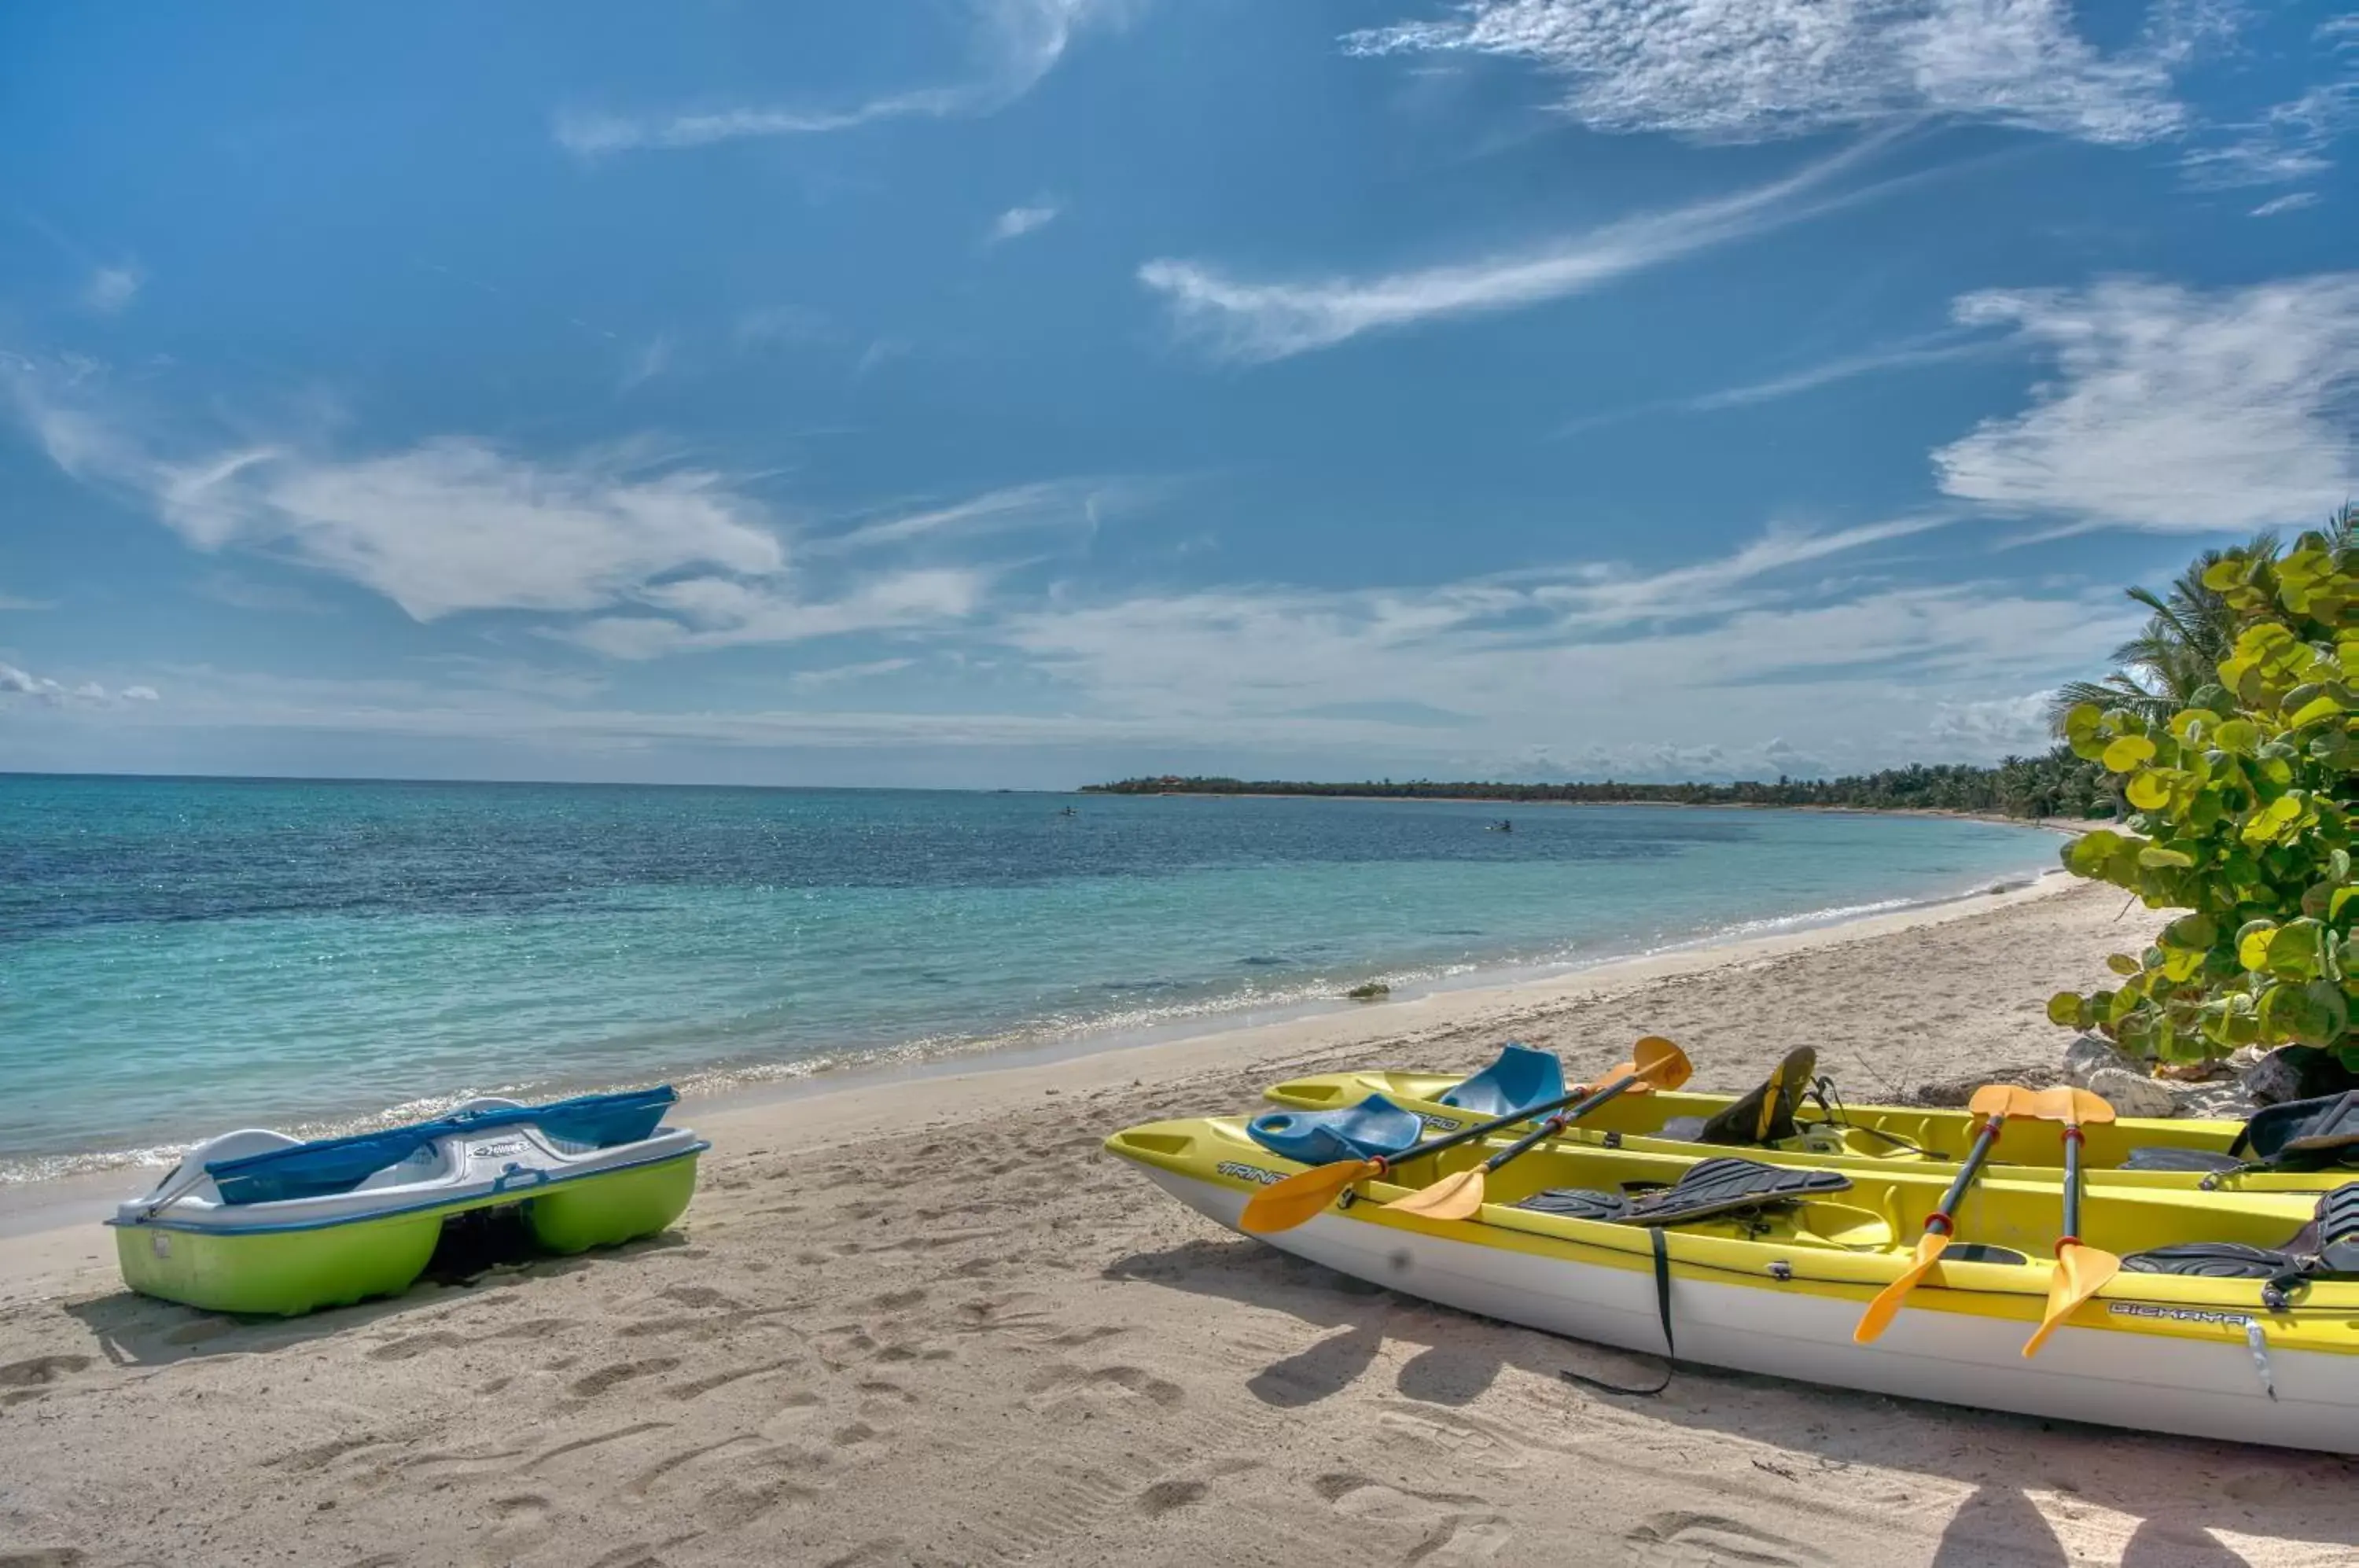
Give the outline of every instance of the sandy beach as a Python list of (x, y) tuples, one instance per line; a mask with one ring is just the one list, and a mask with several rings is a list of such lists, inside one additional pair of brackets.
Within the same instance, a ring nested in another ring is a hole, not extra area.
[(1602, 1066), (1643, 1031), (1680, 1040), (1703, 1088), (1741, 1089), (1788, 1048), (1808, 1042), (1854, 1099), (1886, 1098), (1970, 1074), (2052, 1069), (2068, 1038), (2044, 1019), (2044, 997), (2145, 939), (2151, 918), (2103, 887), (2041, 886), (1838, 928), (1651, 958), (1510, 989), (1462, 992), (1067, 1061), (748, 1103), (688, 1101), (679, 1117), (713, 1138), (701, 1192), (678, 1231), (606, 1256), (514, 1267), (295, 1322), (236, 1322), (129, 1296), (114, 1280), (111, 1235), (89, 1224), (0, 1239), (0, 1563), (597, 1564), (1085, 1563), (1816, 1564), (1887, 1567), (2118, 1563), (2133, 1568), (2349, 1563), (2359, 1547), (2359, 1475), (2344, 1460), (2043, 1423), (1683, 1367), (1658, 1396), (1614, 1396), (1565, 1381), (1561, 1370), (1646, 1387), (1657, 1364), (1422, 1306), (1228, 1235), (1163, 1198), (1098, 1146), (1111, 1129), (1158, 1116), (1246, 1109), (1276, 1077), (1367, 1064), (1470, 1068), (1513, 1037)]

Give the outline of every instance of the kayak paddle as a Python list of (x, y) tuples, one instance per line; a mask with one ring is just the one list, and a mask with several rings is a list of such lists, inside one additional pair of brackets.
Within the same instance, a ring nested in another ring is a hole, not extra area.
[(2056, 1327), (2114, 1277), (2121, 1265), (2115, 1255), (2085, 1246), (2078, 1236), (2081, 1192), (2080, 1163), (2083, 1140), (2082, 1123), (2105, 1124), (2115, 1119), (2112, 1106), (2100, 1096), (2085, 1089), (2056, 1088), (2042, 1094), (2039, 1114), (2063, 1121), (2063, 1231), (2056, 1246), (2056, 1263), (2042, 1321), (2022, 1350), (2027, 1358), (2033, 1356)]
[[(1582, 1085), (1560, 1098), (1468, 1127), (1422, 1143), (1397, 1156), (1336, 1161), (1312, 1168), (1262, 1189), (1246, 1203), (1239, 1220), (1240, 1228), (1250, 1234), (1270, 1234), (1293, 1228), (1323, 1213), (1342, 1193), (1364, 1180), (1382, 1177), (1402, 1163), (1498, 1132), (1539, 1115), (1572, 1105), (1590, 1092)], [(1634, 1061), (1618, 1064), (1611, 1073), (1616, 1078), (1646, 1077), (1641, 1062), (1654, 1059), (1669, 1087), (1685, 1080), (1690, 1069), (1683, 1053), (1669, 1040), (1647, 1036), (1634, 1050)], [(1677, 1077), (1671, 1077), (1667, 1063), (1676, 1062)]]
[(1675, 1089), (1687, 1081), (1692, 1067), (1683, 1052), (1669, 1040), (1651, 1036), (1640, 1040), (1634, 1048), (1633, 1060), (1610, 1081), (1570, 1107), (1545, 1117), (1535, 1129), (1478, 1166), (1446, 1177), (1385, 1206), (1390, 1210), (1437, 1219), (1466, 1219), (1478, 1212), (1484, 1202), (1487, 1175), (1562, 1130), (1571, 1123), (1625, 1092), (1646, 1092), (1654, 1088)]
[(2006, 1085), (1987, 1085), (1975, 1091), (1968, 1105), (1971, 1113), (1986, 1118), (1971, 1151), (1934, 1212), (1926, 1218), (1913, 1263), (1873, 1299), (1854, 1332), (1854, 1342), (1864, 1344), (1878, 1338), (1898, 1313), (1908, 1295), (1940, 1260), (1955, 1232), (1954, 1214), (1979, 1171), (2018, 1099), (2030, 1099), (2029, 1092)]

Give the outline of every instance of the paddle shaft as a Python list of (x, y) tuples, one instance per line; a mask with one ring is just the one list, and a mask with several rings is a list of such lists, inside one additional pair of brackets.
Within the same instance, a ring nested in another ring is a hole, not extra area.
[(1640, 1081), (1635, 1074), (1622, 1078), (1598, 1090), (1567, 1110), (1560, 1108), (1566, 1102), (1560, 1102), (1558, 1114), (1547, 1116), (1535, 1129), (1484, 1162), (1483, 1169), (1486, 1171), (1494, 1171), (1593, 1110), (1614, 1098)]
[(2058, 1247), (2060, 1251), (2067, 1245), (2079, 1246), (2079, 1222), (2082, 1192), (2080, 1175), (2082, 1130), (2077, 1123), (2067, 1123), (2063, 1130), (2064, 1173), (2063, 1178), (2063, 1225)]
[[(1386, 1172), (1408, 1162), (1493, 1134), (1538, 1116), (1543, 1116), (1542, 1131), (1534, 1138), (1546, 1136), (1549, 1128), (1572, 1117), (1559, 1118), (1549, 1115), (1573, 1105), (1590, 1092), (1582, 1087), (1556, 1100), (1524, 1108), (1491, 1121), (1473, 1125), (1419, 1144), (1398, 1155), (1374, 1159)], [(1635, 1077), (1626, 1077), (1612, 1086), (1614, 1094), (1639, 1080)], [(1602, 1092), (1590, 1099), (1599, 1104), (1612, 1095)], [(1571, 1114), (1575, 1117), (1591, 1106), (1586, 1102)]]
[(2006, 1118), (2004, 1115), (1996, 1115), (1987, 1121), (1937, 1208), (1925, 1223), (1925, 1230), (1946, 1236), (1954, 1235), (1954, 1213), (1995, 1144)]

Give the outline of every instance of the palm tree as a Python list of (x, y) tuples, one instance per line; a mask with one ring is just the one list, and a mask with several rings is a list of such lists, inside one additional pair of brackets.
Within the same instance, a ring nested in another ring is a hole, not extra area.
[[(2128, 588), (2126, 595), (2151, 612), (2142, 631), (2113, 651), (2117, 669), (2099, 681), (2069, 681), (2057, 689), (2047, 710), (2051, 730), (2060, 736), (2067, 713), (2082, 702), (2126, 708), (2158, 724), (2190, 703), (2196, 691), (2217, 681), (2216, 667), (2231, 649), (2237, 627), (2223, 596), (2203, 585), (2204, 572), (2228, 555), (2274, 559), (2283, 551), (2278, 536), (2265, 529), (2235, 551), (2208, 550), (2175, 579), (2162, 595), (2142, 587)], [(2332, 517), (2322, 533), (2331, 548), (2344, 550), (2359, 541), (2359, 506), (2346, 506)]]

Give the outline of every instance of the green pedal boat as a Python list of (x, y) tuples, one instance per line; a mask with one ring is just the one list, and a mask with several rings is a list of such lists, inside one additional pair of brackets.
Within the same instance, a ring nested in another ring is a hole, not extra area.
[(146, 1196), (121, 1204), (112, 1220), (125, 1284), (140, 1293), (216, 1312), (289, 1316), (405, 1290), (425, 1269), (450, 1220), (494, 1209), (513, 1209), (537, 1247), (564, 1255), (656, 1234), (675, 1222), (690, 1204), (703, 1142), (691, 1131), (660, 1125), (678, 1094), (667, 1086), (623, 1094), (583, 1096), (533, 1107), (493, 1097), (472, 1100), (436, 1120), (352, 1137), (306, 1141), (265, 1129), (231, 1132), (198, 1146)]

